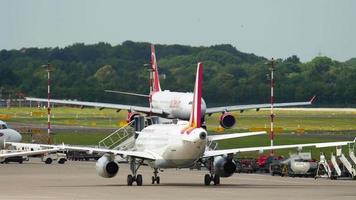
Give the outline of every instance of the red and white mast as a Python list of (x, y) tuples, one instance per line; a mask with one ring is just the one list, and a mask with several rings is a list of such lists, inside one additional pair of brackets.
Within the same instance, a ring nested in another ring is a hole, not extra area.
[[(270, 71), (271, 69), (270, 86), (270, 95), (271, 93), (270, 100), (271, 107), (270, 110), (270, 117), (271, 121), (270, 130), (270, 144), (273, 148), (274, 142), (274, 120), (275, 116), (274, 111), (274, 101), (275, 103), (274, 90), (275, 82), (274, 77), (275, 65), (275, 61), (272, 57), (270, 64), (271, 66)], [(272, 148), (270, 152), (272, 156), (274, 155), (274, 151)]]
[(50, 103), (51, 95), (51, 64), (49, 63), (46, 65), (44, 65), (42, 66), (47, 68), (47, 79), (48, 77), (47, 84), (48, 93), (47, 110), (48, 118), (47, 123), (48, 142), (48, 144), (51, 144), (51, 124), (50, 120), (51, 116), (51, 107)]

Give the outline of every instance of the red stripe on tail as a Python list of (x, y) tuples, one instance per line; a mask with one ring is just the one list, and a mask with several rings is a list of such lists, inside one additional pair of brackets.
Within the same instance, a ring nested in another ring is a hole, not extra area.
[(158, 67), (157, 63), (156, 58), (155, 48), (153, 44), (151, 44), (151, 67), (153, 71), (152, 73), (153, 77), (153, 91), (151, 92), (157, 92), (161, 91), (160, 83), (159, 80)]
[(198, 63), (196, 77), (194, 90), (192, 106), (192, 110), (189, 123), (189, 126), (195, 128), (200, 128), (201, 126), (201, 109), (202, 89), (202, 71), (203, 67), (202, 63)]

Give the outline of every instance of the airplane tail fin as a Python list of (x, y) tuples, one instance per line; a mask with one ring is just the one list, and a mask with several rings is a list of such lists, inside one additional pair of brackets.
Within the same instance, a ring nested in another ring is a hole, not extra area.
[(201, 111), (202, 87), (202, 78), (203, 80), (202, 71), (203, 66), (202, 63), (198, 63), (196, 75), (195, 85), (194, 90), (192, 106), (192, 109), (189, 122), (189, 127), (194, 128), (200, 128), (201, 126)]
[(153, 44), (151, 44), (151, 63), (152, 75), (151, 92), (157, 92), (161, 91), (160, 83), (159, 80), (158, 67), (157, 63), (156, 58), (155, 48)]

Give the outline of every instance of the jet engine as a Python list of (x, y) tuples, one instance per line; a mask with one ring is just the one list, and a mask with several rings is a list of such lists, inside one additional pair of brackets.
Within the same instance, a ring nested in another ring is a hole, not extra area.
[(233, 159), (228, 156), (217, 156), (219, 157), (215, 157), (214, 162), (214, 166), (215, 174), (221, 177), (230, 177), (235, 172), (236, 168), (236, 164)]
[(99, 176), (106, 178), (111, 178), (115, 176), (118, 173), (119, 169), (119, 164), (114, 161), (114, 157), (110, 155), (103, 155), (96, 163), (96, 170)]
[(234, 126), (236, 122), (236, 120), (234, 116), (230, 113), (228, 112), (224, 112), (220, 117), (220, 125), (224, 128), (228, 129)]

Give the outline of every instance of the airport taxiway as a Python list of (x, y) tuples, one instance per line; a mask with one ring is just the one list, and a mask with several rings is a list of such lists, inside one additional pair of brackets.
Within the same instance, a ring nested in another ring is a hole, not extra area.
[(69, 161), (63, 165), (57, 164), (47, 165), (43, 163), (38, 159), (33, 159), (23, 164), (0, 164), (0, 199), (12, 200), (17, 199), (117, 199), (125, 200), (132, 199), (168, 199), (166, 200), (175, 199), (220, 199), (241, 199), (246, 200), (251, 199), (262, 200), (260, 199), (288, 200), (293, 199), (304, 200), (311, 199), (315, 200), (320, 199), (356, 199), (356, 181), (346, 180), (331, 180), (321, 179), (315, 180), (311, 178), (294, 178), (273, 176), (262, 174), (236, 174), (232, 177), (221, 180), (222, 185), (216, 186), (203, 186), (203, 177), (206, 171), (170, 169), (160, 173), (161, 181), (161, 185), (151, 185), (152, 168), (144, 166), (139, 170), (144, 179), (144, 186), (126, 186), (126, 179), (128, 172), (128, 164), (121, 164), (118, 176), (111, 179), (100, 178), (95, 171), (95, 162)]

